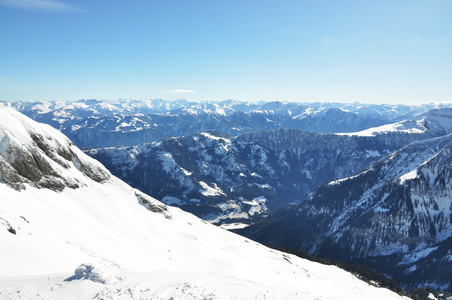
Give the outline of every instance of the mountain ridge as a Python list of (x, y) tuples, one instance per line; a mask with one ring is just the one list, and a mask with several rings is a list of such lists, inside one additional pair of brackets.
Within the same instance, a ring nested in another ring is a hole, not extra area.
[(315, 187), (328, 181), (352, 175), (388, 154), (414, 141), (437, 135), (429, 131), (415, 133), (395, 132), (373, 136), (322, 134), (292, 130), (277, 130), (243, 134), (235, 137), (212, 131), (180, 137), (171, 137), (152, 143), (132, 147), (95, 149), (85, 152), (105, 164), (114, 174), (127, 182), (170, 205), (176, 205), (204, 219), (217, 224), (225, 224), (237, 222), (249, 224), (280, 208), (303, 200)]
[(452, 230), (452, 188), (452, 134), (444, 136), (412, 143), (376, 163), (366, 170), (350, 177), (330, 182), (320, 186), (304, 201), (297, 205), (279, 211), (257, 224), (241, 230), (244, 235), (262, 242), (270, 242), (277, 245), (304, 250), (311, 254), (327, 258), (368, 265), (410, 287), (418, 284), (435, 286), (442, 289), (451, 289), (450, 275), (452, 268), (452, 251), (448, 246)]
[[(94, 172), (110, 174), (101, 165), (85, 155), (58, 131), (37, 123), (10, 109), (0, 107), (0, 125), (3, 133), (0, 140), (2, 161), (16, 171), (25, 188), (16, 189), (0, 181), (0, 277), (0, 298), (11, 299), (75, 299), (86, 298), (167, 299), (173, 297), (193, 299), (206, 298), (234, 299), (240, 297), (251, 299), (314, 298), (362, 299), (363, 297), (397, 299), (403, 298), (385, 289), (373, 287), (344, 271), (334, 267), (324, 266), (273, 250), (206, 223), (191, 215), (176, 208), (168, 207), (156, 200), (132, 188), (112, 175), (101, 181), (93, 179), (83, 169), (77, 168), (77, 161), (99, 167)], [(52, 189), (40, 183), (42, 178), (27, 178), (21, 175), (20, 167), (14, 166), (14, 159), (5, 156), (16, 148), (49, 162), (51, 168), (64, 168), (68, 174), (56, 175), (44, 172), (43, 177), (51, 176), (78, 180), (81, 185), (76, 188), (68, 185), (60, 189)], [(71, 150), (72, 160), (56, 157), (61, 146)], [(49, 146), (42, 149), (38, 146), (42, 140), (34, 141), (30, 135), (34, 133), (40, 133)], [(53, 159), (67, 163), (67, 170)], [(9, 137), (16, 137), (17, 144)]]
[(267, 102), (223, 101), (219, 102), (209, 101), (188, 102), (183, 100), (177, 101), (165, 101), (161, 99), (147, 100), (124, 100), (109, 101), (92, 99), (69, 102), (2, 102), (6, 105), (13, 107), (35, 120), (51, 125), (66, 134), (78, 146), (84, 148), (92, 148), (135, 145), (145, 142), (151, 142), (166, 137), (186, 135), (208, 130), (216, 130), (235, 136), (243, 133), (279, 129), (294, 129), (324, 133), (354, 132), (411, 118), (420, 113), (437, 108), (450, 108), (452, 104), (398, 105), (378, 105), (355, 103), (311, 103)]

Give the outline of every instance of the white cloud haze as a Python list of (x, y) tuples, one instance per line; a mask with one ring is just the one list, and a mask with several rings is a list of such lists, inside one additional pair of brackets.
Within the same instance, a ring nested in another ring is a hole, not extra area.
[(194, 93), (197, 91), (186, 89), (177, 89), (168, 91), (170, 93)]
[(0, 4), (4, 6), (14, 7), (16, 8), (34, 10), (40, 10), (56, 12), (60, 11), (78, 11), (78, 9), (70, 4), (65, 3), (61, 1), (53, 0), (0, 0)]

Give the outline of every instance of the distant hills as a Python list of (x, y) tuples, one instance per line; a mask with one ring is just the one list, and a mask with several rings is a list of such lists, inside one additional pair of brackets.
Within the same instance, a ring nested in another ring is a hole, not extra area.
[(230, 100), (219, 102), (207, 102), (169, 101), (156, 99), (152, 100), (118, 100), (114, 101), (98, 100), (83, 100), (72, 102), (4, 102), (7, 106), (11, 106), (35, 120), (51, 125), (66, 134), (79, 148), (95, 148), (117, 146), (129, 146), (156, 141), (165, 137), (177, 137), (209, 130), (215, 130), (232, 136), (261, 130), (294, 129), (319, 133), (355, 132), (382, 125), (403, 121), (430, 110), (451, 107), (450, 104), (400, 105), (379, 105), (356, 103), (349, 104), (339, 103), (315, 103), (247, 102)]

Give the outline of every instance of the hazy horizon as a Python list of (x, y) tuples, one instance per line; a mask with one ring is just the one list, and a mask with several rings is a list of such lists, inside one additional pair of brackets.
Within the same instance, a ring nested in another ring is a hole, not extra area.
[(38, 102), (77, 102), (94, 100), (101, 101), (112, 101), (112, 102), (124, 100), (125, 101), (150, 101), (159, 100), (171, 102), (186, 101), (192, 103), (209, 103), (213, 102), (216, 103), (220, 103), (228, 101), (232, 101), (252, 103), (267, 103), (280, 102), (284, 104), (288, 103), (309, 104), (314, 104), (318, 103), (325, 104), (346, 104), (351, 105), (355, 104), (372, 105), (412, 105), (417, 106), (417, 105), (440, 104), (452, 104), (452, 101), (429, 101), (414, 103), (381, 102), (379, 103), (375, 102), (353, 101), (299, 101), (273, 100), (259, 100), (251, 101), (235, 99), (222, 99), (202, 100), (204, 99), (196, 100), (198, 99), (189, 100), (185, 98), (182, 98), (171, 100), (160, 98), (119, 98), (115, 99), (89, 98), (82, 98), (84, 99), (68, 100), (28, 100), (24, 99), (20, 100), (6, 100), (0, 99), (0, 101), (11, 103), (16, 102), (31, 102), (29, 103)]
[(411, 104), (452, 101), (452, 2), (447, 0), (411, 1), (272, 1), (148, 1), (137, 4), (122, 1), (54, 0), (0, 0), (0, 35), (2, 42), (0, 53), (0, 101), (75, 101), (81, 99), (155, 99), (174, 100), (184, 98), (190, 101), (222, 101), (227, 98), (245, 101), (323, 102)]

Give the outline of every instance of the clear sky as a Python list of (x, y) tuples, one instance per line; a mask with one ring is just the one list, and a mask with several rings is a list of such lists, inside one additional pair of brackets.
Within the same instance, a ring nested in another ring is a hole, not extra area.
[(76, 100), (84, 98), (116, 99), (121, 98), (151, 98), (201, 100), (216, 100), (321, 101), (388, 103), (418, 103), (442, 101), (452, 102), (452, 0), (392, 0), (388, 1), (306, 0), (291, 1), (239, 0), (0, 0), (0, 100)]

